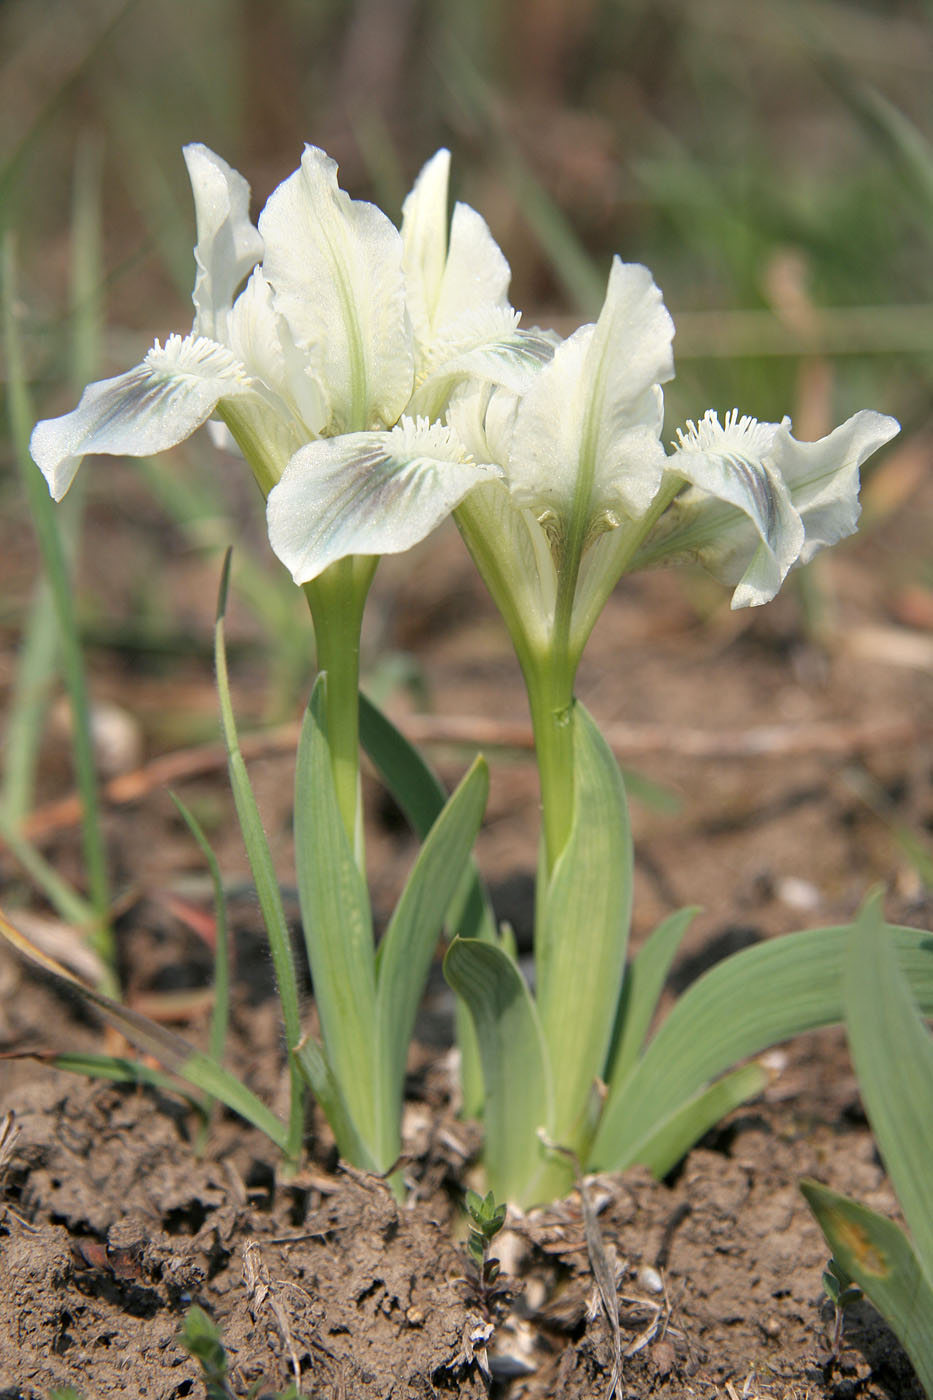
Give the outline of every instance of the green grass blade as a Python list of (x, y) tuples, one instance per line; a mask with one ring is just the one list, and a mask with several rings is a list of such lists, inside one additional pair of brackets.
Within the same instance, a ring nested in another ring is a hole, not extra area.
[(518, 966), (500, 947), (483, 941), (454, 939), (444, 959), (444, 973), (453, 990), (467, 1003), (475, 1024), (485, 1083), (485, 1138), (484, 1159), (487, 1181), (497, 1199), (527, 1204), (560, 1194), (572, 1184), (572, 1172), (566, 1162), (551, 1162), (537, 1138), (539, 1129), (549, 1129), (552, 1110), (547, 1054), (535, 1006)]
[(193, 1109), (203, 1112), (203, 1103), (199, 1098), (185, 1091), (176, 1077), (152, 1067), (140, 1061), (91, 1052), (66, 1052), (54, 1054), (37, 1054), (32, 1057), (59, 1070), (118, 1083), (142, 1084), (183, 1097)]
[(642, 1145), (638, 1160), (659, 1178), (664, 1177), (699, 1139), (732, 1110), (762, 1092), (769, 1080), (767, 1071), (755, 1062), (730, 1072), (677, 1111)]
[(83, 136), (76, 152), (72, 218), (70, 295), (71, 307), (71, 348), (72, 384), (79, 394), (98, 371), (103, 320), (102, 290), (104, 279), (101, 224), (102, 145), (99, 138)]
[[(484, 760), (478, 757), (442, 810), (422, 846), (381, 943), (377, 957), (376, 1025), (378, 1074), (381, 1082), (378, 1098), (384, 1131), (393, 1134), (394, 1156), (399, 1152), (398, 1138), (407, 1054), (421, 997), (452, 895), (460, 884), (484, 814), (489, 788), (489, 772)], [(389, 1152), (389, 1142), (382, 1145)]]
[[(864, 1105), (921, 1263), (929, 1279), (933, 1282), (933, 1040), (919, 1013), (886, 933), (879, 895), (865, 903), (853, 929), (844, 975), (847, 1034)], [(933, 1312), (928, 1323), (933, 1330)]]
[(106, 856), (102, 834), (91, 729), (90, 710), (71, 581), (55, 514), (56, 508), (39, 471), (29, 456), (29, 436), (34, 417), (29, 400), (16, 318), (15, 261), (12, 240), (8, 235), (3, 244), (3, 311), (9, 385), (9, 410), (15, 453), (58, 619), (63, 669), (73, 717), (72, 747), (77, 785), (81, 797), (83, 846), (91, 901), (97, 922), (90, 941), (110, 972), (110, 984), (115, 985), (115, 950), (109, 921), (110, 901)]
[(118, 1030), (134, 1045), (158, 1059), (165, 1067), (194, 1087), (213, 1096), (265, 1133), (283, 1151), (287, 1151), (288, 1139), (284, 1125), (241, 1081), (179, 1035), (147, 1017), (120, 1004), (104, 994), (86, 986), (32, 944), (0, 913), (0, 935), (31, 961), (96, 1007), (103, 1019)]
[(231, 558), (229, 549), (225, 558), (218, 598), (215, 632), (215, 664), (223, 733), (228, 755), (228, 766), (235, 805), (268, 938), (282, 1011), (291, 1080), (289, 1123), (286, 1152), (290, 1162), (297, 1162), (303, 1130), (303, 1081), (292, 1055), (301, 1037), (298, 987), (288, 927), (269, 847), (238, 740), (230, 693), (224, 627)]
[[(739, 1062), (797, 1034), (843, 1021), (842, 974), (848, 944), (849, 926), (797, 932), (744, 950), (713, 967), (682, 995), (624, 1084), (611, 1088), (591, 1153), (594, 1168), (616, 1170), (638, 1161), (642, 1143), (652, 1135), (655, 1128), (709, 1082)], [(885, 926), (897, 950), (899, 962), (924, 1014), (933, 1014), (933, 936), (918, 930)]]
[(605, 1078), (610, 1087), (620, 1085), (633, 1067), (642, 1051), (649, 1028), (654, 1017), (671, 963), (691, 921), (697, 912), (697, 908), (685, 908), (667, 917), (654, 931), (639, 953), (632, 959), (626, 971)]
[(20, 643), (5, 727), (4, 766), (0, 791), (0, 806), (7, 824), (12, 827), (22, 822), (34, 804), (35, 777), (42, 741), (48, 700), (58, 653), (58, 625), (53, 596), (45, 577), (39, 579)]
[(226, 901), (221, 873), (216, 856), (199, 822), (191, 811), (175, 792), (168, 793), (207, 861), (212, 884), (215, 919), (215, 938), (213, 979), (214, 997), (209, 1036), (209, 1054), (220, 1064), (223, 1059), (229, 1022), (230, 996), (230, 956)]
[(49, 901), (63, 921), (83, 930), (92, 928), (96, 918), (93, 906), (67, 883), (34, 845), (7, 822), (4, 816), (0, 821), (0, 837)]
[(623, 982), (632, 897), (633, 852), (624, 787), (617, 761), (590, 716), (578, 702), (573, 713), (574, 809), (570, 832), (539, 903), (536, 925), (536, 1003), (552, 1069), (555, 1116), (550, 1133), (561, 1145), (580, 1150), (581, 1112), (588, 1105), (592, 1085), (604, 1075)]
[[(255, 556), (237, 546), (237, 594), (261, 624), (265, 637), (275, 640), (270, 649), (269, 705), (267, 713), (276, 719), (292, 714), (295, 694), (305, 689), (312, 668), (306, 631), (298, 622), (300, 596), (283, 570), (270, 573)], [(223, 552), (234, 528), (223, 493), (222, 480), (214, 469), (208, 477), (198, 475), (198, 442), (186, 444), (185, 459), (180, 467), (175, 453), (163, 457), (135, 459), (135, 469), (157, 502), (195, 549), (203, 553)]]
[(833, 1256), (891, 1325), (908, 1355), (927, 1394), (933, 1397), (933, 1285), (923, 1270), (907, 1238), (897, 1225), (860, 1204), (812, 1180), (803, 1180), (800, 1187), (826, 1238)]
[[(322, 673), (316, 682), (302, 728), (295, 779), (295, 861), (303, 927), (326, 1057), (358, 1132), (371, 1154), (379, 1155), (377, 1125), (379, 1109), (376, 1092), (376, 1001), (374, 940), (368, 893), (340, 814), (325, 730), (326, 675)], [(382, 1170), (392, 1161), (379, 1161)]]
[[(46, 715), (46, 706), (58, 658), (58, 623), (54, 598), (45, 576), (39, 582), (21, 642), (6, 726), (5, 759), (0, 806), (11, 824), (20, 823), (33, 805), (36, 773)], [(100, 147), (97, 141), (82, 140), (76, 154), (71, 243), (72, 377), (78, 392), (93, 378), (97, 368), (101, 324)], [(67, 498), (55, 511), (58, 531), (69, 572), (73, 571), (82, 516), (83, 477), (79, 475)]]

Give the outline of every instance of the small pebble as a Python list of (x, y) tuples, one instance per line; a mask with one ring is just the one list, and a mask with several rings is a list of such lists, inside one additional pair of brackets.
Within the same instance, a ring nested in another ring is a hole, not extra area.
[(647, 1265), (642, 1265), (637, 1272), (637, 1281), (640, 1287), (648, 1292), (659, 1294), (663, 1292), (663, 1283), (660, 1273), (654, 1267)]
[(810, 912), (818, 908), (822, 902), (822, 897), (818, 888), (811, 882), (798, 877), (786, 876), (777, 881), (775, 891), (777, 898), (790, 909), (801, 912)]

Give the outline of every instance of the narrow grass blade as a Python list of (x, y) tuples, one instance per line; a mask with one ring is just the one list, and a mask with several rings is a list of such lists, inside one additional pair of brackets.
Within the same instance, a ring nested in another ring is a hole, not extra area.
[(83, 135), (76, 152), (72, 210), (70, 297), (71, 307), (71, 358), (73, 386), (79, 394), (98, 371), (103, 320), (102, 289), (104, 280), (101, 226), (102, 143), (99, 137)]
[(3, 773), (0, 788), (0, 809), (10, 830), (25, 819), (34, 803), (35, 779), (46, 716), (46, 709), (58, 653), (58, 623), (52, 593), (43, 576), (38, 582), (20, 642), (5, 724)]
[(178, 1095), (185, 1099), (191, 1107), (203, 1113), (203, 1103), (201, 1098), (187, 1092), (176, 1077), (137, 1060), (91, 1052), (51, 1052), (31, 1051), (2, 1056), (11, 1059), (29, 1058), (63, 1071), (119, 1083), (142, 1084)]
[(552, 1069), (555, 1117), (551, 1134), (560, 1144), (579, 1150), (580, 1117), (594, 1083), (604, 1075), (623, 982), (632, 897), (633, 852), (624, 787), (617, 761), (588, 713), (578, 702), (573, 711), (574, 811), (569, 835), (540, 900), (536, 922), (536, 1005)]
[[(237, 593), (259, 622), (266, 637), (271, 638), (268, 716), (277, 719), (292, 715), (294, 694), (303, 690), (308, 682), (312, 664), (306, 629), (299, 625), (300, 596), (284, 571), (269, 572), (252, 553), (237, 546)], [(180, 467), (175, 453), (161, 457), (136, 459), (135, 469), (155, 499), (194, 548), (202, 552), (222, 554), (234, 528), (222, 491), (222, 479), (214, 469), (207, 475), (199, 475), (199, 442), (186, 443), (183, 462)]]
[(4, 819), (0, 819), (0, 836), (35, 884), (50, 902), (63, 921), (83, 930), (92, 929), (96, 917), (94, 907), (67, 883), (34, 845)]
[(687, 907), (667, 917), (654, 931), (640, 951), (631, 961), (626, 971), (605, 1078), (610, 1087), (621, 1085), (642, 1052), (673, 959), (690, 923), (699, 910)]
[(115, 988), (115, 950), (109, 921), (110, 899), (106, 858), (100, 816), (90, 718), (90, 709), (71, 582), (55, 515), (55, 508), (42, 477), (29, 456), (29, 434), (34, 417), (29, 401), (15, 312), (15, 262), (12, 240), (8, 235), (3, 245), (3, 310), (9, 385), (9, 411), (16, 458), (38, 541), (44, 568), (55, 603), (59, 627), (63, 667), (73, 718), (72, 747), (76, 778), (82, 804), (82, 832), (91, 903), (95, 909), (96, 925), (90, 942), (111, 972), (110, 981)]
[(262, 1131), (283, 1151), (287, 1151), (288, 1139), (284, 1125), (244, 1084), (176, 1033), (85, 985), (32, 944), (0, 913), (0, 934), (30, 960), (58, 981), (63, 982), (96, 1007), (103, 1019), (117, 1029), (134, 1045), (158, 1059), (164, 1066), (193, 1086), (212, 1095)]
[[(933, 1039), (922, 1020), (884, 927), (880, 894), (865, 903), (852, 932), (844, 976), (847, 1033), (864, 1106), (900, 1204), (918, 1256), (929, 1279), (933, 1282)], [(933, 1313), (927, 1323), (933, 1330)]]
[(833, 1256), (891, 1325), (908, 1355), (927, 1394), (933, 1397), (933, 1284), (923, 1270), (907, 1238), (897, 1225), (860, 1204), (812, 1180), (803, 1180), (801, 1189), (825, 1236)]
[(659, 1178), (663, 1178), (698, 1140), (732, 1110), (762, 1092), (769, 1080), (768, 1072), (755, 1062), (727, 1074), (672, 1115), (643, 1145), (638, 1160)]
[(228, 766), (237, 814), (247, 853), (268, 938), (282, 1011), (291, 1077), (291, 1093), (286, 1154), (290, 1162), (297, 1163), (303, 1131), (304, 1090), (303, 1081), (292, 1055), (301, 1037), (298, 987), (287, 923), (270, 851), (239, 744), (230, 693), (224, 625), (232, 553), (228, 550), (224, 561), (219, 592), (215, 628), (215, 664), (223, 733), (228, 755)]
[[(746, 1058), (802, 1032), (837, 1023), (843, 1019), (842, 973), (848, 945), (849, 926), (794, 933), (741, 951), (709, 970), (683, 994), (624, 1083), (611, 1087), (590, 1158), (593, 1168), (617, 1170), (640, 1160), (641, 1148), (659, 1125), (713, 1079)], [(933, 935), (914, 929), (884, 926), (896, 949), (900, 965), (924, 1014), (933, 1014)]]
[[(326, 1057), (360, 1136), (371, 1153), (377, 1152), (377, 1122), (375, 1046), (376, 1002), (374, 941), (368, 892), (348, 839), (338, 804), (325, 729), (326, 675), (322, 673), (316, 682), (302, 728), (295, 779), (295, 861), (303, 927)], [(380, 1170), (392, 1162), (379, 1162)]]
[(229, 1022), (230, 994), (230, 952), (229, 948), (226, 901), (220, 869), (216, 856), (200, 824), (187, 806), (174, 792), (170, 792), (171, 798), (199, 847), (207, 863), (212, 883), (215, 920), (214, 972), (213, 979), (214, 996), (209, 1037), (209, 1053), (220, 1064), (223, 1059)]
[[(555, 1166), (538, 1140), (538, 1131), (549, 1129), (552, 1107), (547, 1054), (535, 1006), (519, 968), (501, 948), (483, 941), (455, 938), (444, 959), (444, 974), (456, 993), (464, 999), (472, 1014), (481, 1056), (485, 1087), (485, 1139), (484, 1158), (487, 1180), (497, 1199), (527, 1204), (559, 1194), (572, 1183), (572, 1172), (565, 1161)], [(560, 1182), (554, 1191), (555, 1175)]]
[(376, 1033), (380, 1112), (384, 1131), (393, 1134), (393, 1144), (383, 1143), (386, 1153), (398, 1154), (398, 1138), (407, 1054), (418, 1008), (447, 909), (463, 875), (484, 814), (489, 788), (488, 766), (479, 756), (446, 804), (425, 839), (381, 943), (377, 956)]

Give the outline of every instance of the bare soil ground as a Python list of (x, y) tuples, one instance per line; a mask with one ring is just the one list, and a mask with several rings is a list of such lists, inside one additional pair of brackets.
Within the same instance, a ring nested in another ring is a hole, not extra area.
[[(230, 1394), (273, 1394), (295, 1379), (303, 1396), (351, 1400), (497, 1396), (505, 1400), (609, 1397), (612, 1337), (596, 1302), (577, 1196), (511, 1221), (500, 1245), (504, 1292), (484, 1298), (469, 1275), (460, 1200), (475, 1171), (480, 1131), (458, 1119), (449, 1043), (449, 1004), (439, 978), (432, 984), (412, 1061), (405, 1129), (412, 1197), (398, 1207), (380, 1183), (340, 1168), (323, 1122), (310, 1124), (307, 1162), (294, 1180), (282, 1177), (272, 1146), (231, 1118), (221, 1115), (201, 1151), (186, 1105), (151, 1091), (82, 1081), (29, 1059), (3, 1063), (1, 1108), (19, 1128), (0, 1186), (0, 1400), (41, 1400), (66, 1383), (88, 1398), (205, 1396), (204, 1382), (177, 1338), (187, 1307), (198, 1302), (221, 1327), (230, 1359)], [(579, 694), (616, 739), (623, 764), (678, 795), (677, 812), (632, 798), (638, 858), (634, 947), (666, 912), (686, 902), (703, 905), (672, 976), (672, 996), (714, 958), (749, 941), (850, 918), (875, 879), (889, 883), (888, 918), (929, 928), (930, 895), (896, 839), (901, 827), (926, 837), (933, 826), (929, 595), (906, 585), (901, 562), (924, 555), (933, 518), (933, 485), (928, 478), (907, 508), (826, 563), (819, 580), (833, 623), (819, 640), (806, 636), (793, 590), (758, 615), (727, 613), (714, 587), (687, 573), (634, 578), (613, 598), (580, 671)], [(840, 1030), (802, 1039), (776, 1057), (770, 1091), (707, 1137), (664, 1184), (638, 1170), (587, 1185), (617, 1277), (624, 1355), (619, 1393), (625, 1400), (759, 1397), (774, 1400), (921, 1400), (898, 1344), (867, 1303), (851, 1308), (840, 1350), (831, 1352), (832, 1317), (820, 1294), (827, 1249), (798, 1192), (798, 1178), (810, 1173), (888, 1213), (897, 1210), (866, 1126)], [(430, 714), (493, 724), (511, 741), (526, 718), (519, 678), (497, 621), (452, 533), (403, 561), (386, 561), (373, 608), (374, 646), (410, 651), (424, 670)], [(150, 1008), (187, 996), (185, 1035), (203, 1038), (211, 955), (191, 913), (211, 907), (199, 860), (162, 785), (141, 783), (136, 801), (107, 805), (108, 837), (123, 906), (118, 932), (127, 999)], [(280, 1034), (268, 967), (221, 764), (175, 783), (185, 798), (217, 813), (212, 834), (231, 887), (237, 962), (230, 1063), (273, 1104), (284, 1092)], [(500, 915), (527, 941), (538, 831), (533, 767), (515, 751), (493, 751), (493, 795), (477, 853)], [(105, 1032), (78, 1006), (3, 949), (0, 953), (0, 1050), (100, 1048)], [(134, 716), (151, 760), (155, 722), (183, 698), (210, 709), (210, 661), (196, 656), (158, 677), (104, 651), (94, 655), (95, 692)], [(413, 842), (371, 782), (368, 851), (376, 912), (385, 919), (412, 856)], [(270, 743), (250, 766), (284, 885), (293, 882), (289, 829), (292, 756)], [(165, 526), (145, 519), (85, 564), (97, 596), (118, 597), (127, 550), (157, 556)], [(183, 590), (189, 626), (208, 642), (216, 564), (188, 560)], [(81, 871), (76, 829), (47, 809), (36, 836), (64, 874)], [(463, 770), (465, 750), (449, 742), (431, 750), (447, 779)], [(50, 801), (68, 787), (50, 746), (43, 782)], [(246, 724), (258, 687), (241, 669), (235, 694)], [(2, 853), (8, 907), (23, 895), (13, 859)]]

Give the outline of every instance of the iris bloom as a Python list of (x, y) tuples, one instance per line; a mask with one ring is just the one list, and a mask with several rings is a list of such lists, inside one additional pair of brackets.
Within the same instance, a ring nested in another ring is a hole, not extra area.
[[(671, 453), (662, 446), (663, 382), (672, 377), (672, 323), (648, 270), (615, 260), (599, 322), (582, 328), (561, 345), (520, 397), (501, 387), (473, 387), (455, 396), (448, 418), (475, 458), (501, 466), (501, 478), (478, 486), (456, 511), (464, 534), (522, 649), (562, 649), (573, 666), (611, 590), (624, 571), (663, 560), (697, 558), (733, 589), (733, 608), (762, 604), (774, 597), (790, 570), (857, 529), (859, 470), (865, 460), (899, 431), (896, 419), (862, 410), (817, 443), (794, 440), (789, 419), (767, 424), (731, 411), (722, 424), (713, 410), (681, 432)], [(494, 541), (507, 533), (512, 541), (507, 551)]]
[[(66, 493), (85, 453), (149, 455), (177, 445), (212, 416), (222, 421), (242, 451), (266, 495), (286, 473), (286, 488), (270, 512), (271, 534), (290, 539), (288, 517), (294, 510), (320, 527), (317, 537), (303, 530), (300, 568), (287, 541), (282, 547), (301, 582), (316, 576), (337, 557), (403, 550), (440, 521), (472, 486), (498, 469), (472, 460), (437, 421), (453, 388), (475, 374), (516, 388), (552, 350), (548, 338), (521, 330), (507, 298), (509, 268), (482, 218), (466, 205), (456, 205), (448, 237), (447, 190), (450, 154), (442, 150), (426, 165), (408, 198), (401, 233), (375, 205), (350, 199), (338, 186), (336, 164), (317, 148), (306, 147), (299, 169), (272, 193), (255, 228), (249, 218), (249, 188), (245, 180), (210, 150), (197, 144), (184, 150), (198, 219), (192, 332), (155, 343), (139, 367), (88, 387), (74, 412), (36, 425), (30, 447), (57, 500)], [(322, 521), (313, 482), (353, 466), (353, 482), (343, 482), (340, 539), (331, 517)]]
[(697, 558), (721, 581), (734, 585), (733, 609), (761, 604), (773, 598), (791, 569), (808, 561), (820, 550), (855, 532), (859, 516), (859, 469), (864, 461), (900, 431), (896, 419), (863, 409), (818, 442), (799, 442), (791, 436), (791, 421), (786, 416), (780, 424), (760, 422), (731, 411), (722, 425), (713, 410), (678, 434), (678, 446), (667, 462), (669, 471), (689, 483), (664, 513), (636, 562), (683, 557)]
[(460, 529), (508, 626), (525, 675), (536, 736), (549, 860), (554, 861), (565, 838), (571, 802), (568, 728), (576, 669), (585, 643), (612, 589), (623, 572), (667, 559), (697, 557), (723, 580), (734, 584), (733, 608), (763, 603), (775, 595), (791, 568), (854, 531), (858, 516), (859, 467), (899, 430), (895, 420), (870, 411), (859, 412), (818, 443), (799, 443), (790, 434), (790, 421), (764, 424), (731, 412), (722, 425), (713, 411), (679, 433), (675, 451), (662, 445), (663, 383), (673, 376), (672, 322), (648, 270), (615, 260), (600, 318), (562, 343), (521, 395), (502, 386), (472, 385), (455, 394), (447, 417), (474, 459), (500, 466), (501, 476), (476, 485), (455, 510)]

